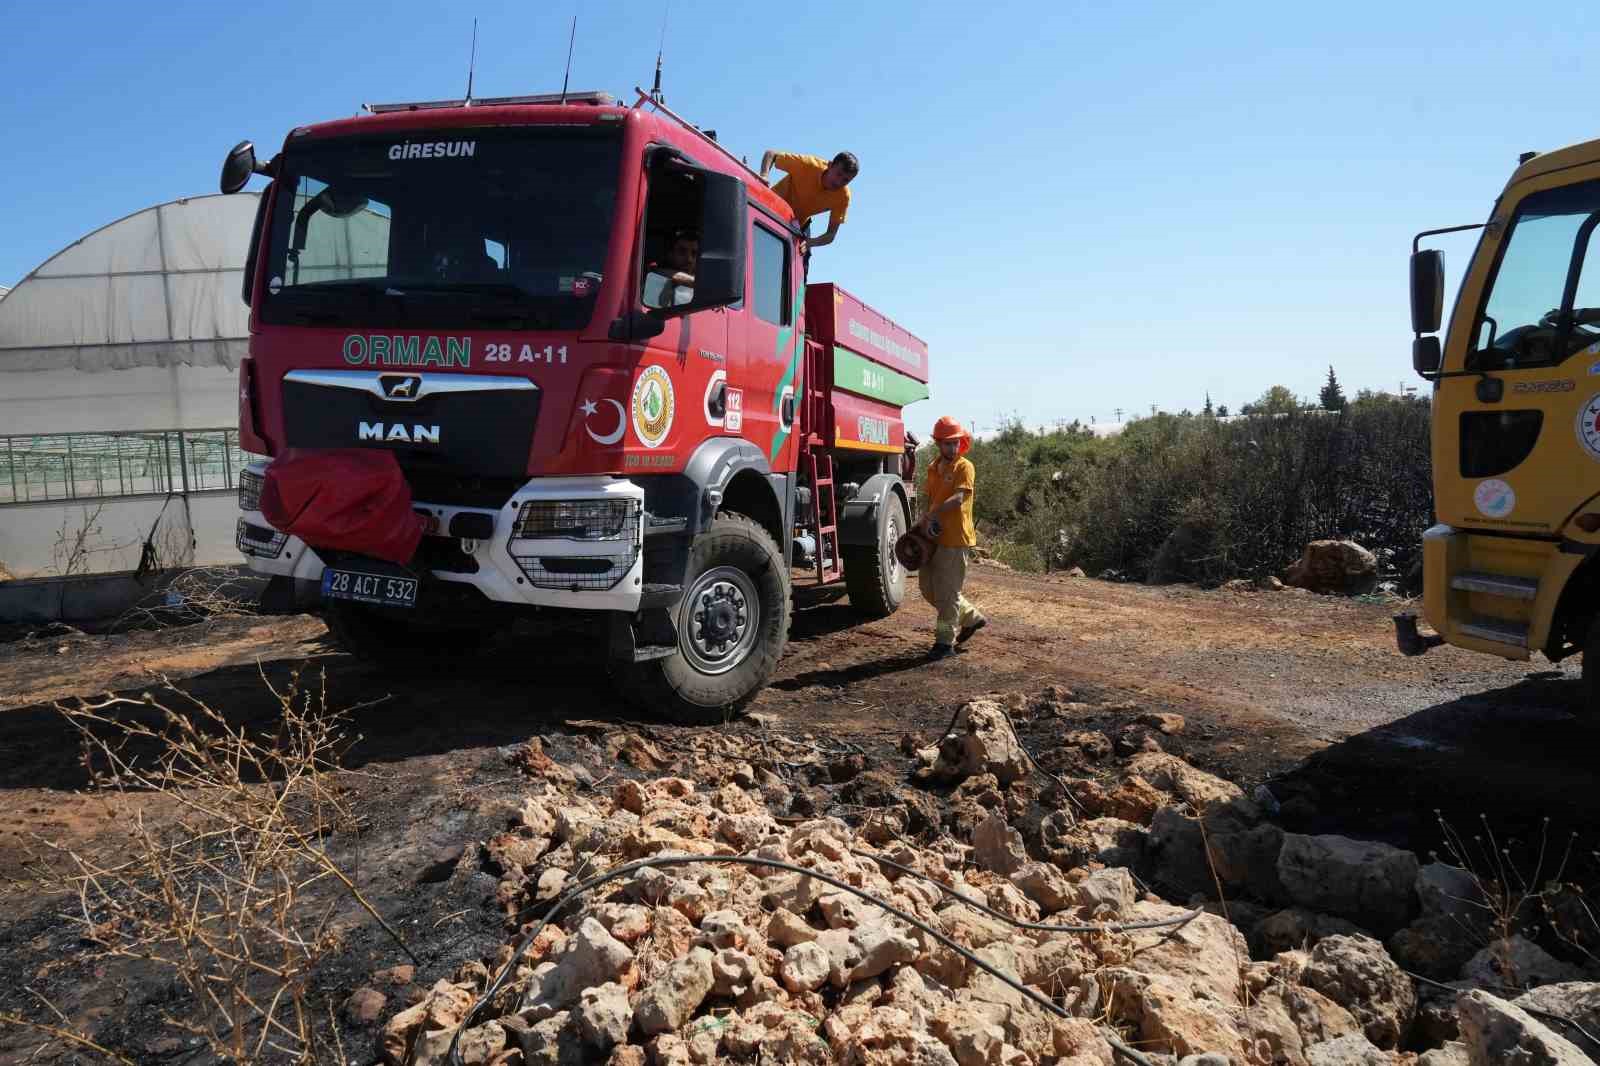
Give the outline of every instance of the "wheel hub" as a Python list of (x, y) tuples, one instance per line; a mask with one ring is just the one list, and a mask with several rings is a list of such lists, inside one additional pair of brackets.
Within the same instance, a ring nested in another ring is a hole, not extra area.
[(748, 576), (733, 568), (719, 568), (701, 576), (686, 598), (681, 648), (697, 669), (711, 674), (726, 672), (743, 660), (755, 642), (757, 613), (755, 589)]

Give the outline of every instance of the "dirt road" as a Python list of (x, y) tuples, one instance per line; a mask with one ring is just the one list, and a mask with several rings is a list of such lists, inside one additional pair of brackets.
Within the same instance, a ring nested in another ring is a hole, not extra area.
[[(922, 661), (933, 624), (929, 607), (913, 599), (894, 618), (861, 625), (843, 599), (800, 608), (778, 679), (751, 707), (759, 722), (787, 734), (815, 733), (889, 752), (904, 733), (932, 736), (960, 702), (978, 694), (1066, 685), (1097, 706), (1078, 727), (1142, 710), (1181, 712), (1191, 725), (1175, 746), (1195, 762), (1249, 787), (1270, 780), (1282, 799), (1305, 792), (1304, 817), (1344, 831), (1409, 839), (1419, 825), (1426, 838), (1435, 807), (1477, 813), (1491, 802), (1582, 826), (1600, 825), (1600, 803), (1588, 796), (1592, 762), (1577, 712), (1577, 664), (1510, 663), (1445, 647), (1416, 660), (1395, 654), (1389, 618), (1396, 603), (1354, 601), (1301, 593), (1157, 588), (981, 568), (971, 589), (994, 623), (959, 657), (933, 666)], [(85, 779), (71, 737), (49, 702), (108, 690), (137, 692), (162, 674), (241, 723), (272, 713), (262, 676), (281, 682), (292, 669), (325, 671), (331, 703), (338, 708), (379, 701), (356, 713), (352, 765), (382, 764), (403, 777), (474, 760), (483, 749), (515, 743), (574, 719), (627, 719), (630, 713), (612, 697), (597, 650), (552, 640), (519, 655), (470, 664), (463, 677), (396, 678), (333, 651), (316, 619), (295, 615), (117, 637), (78, 637), (0, 645), (0, 811), (0, 874), (15, 875), (19, 843), (30, 833), (76, 837), (96, 830), (75, 820)]]

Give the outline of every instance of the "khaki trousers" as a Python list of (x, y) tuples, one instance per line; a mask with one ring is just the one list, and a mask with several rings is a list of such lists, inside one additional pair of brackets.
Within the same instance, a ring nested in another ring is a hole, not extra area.
[(928, 560), (918, 571), (919, 586), (922, 596), (939, 612), (935, 635), (936, 644), (954, 645), (958, 630), (982, 617), (981, 612), (962, 593), (970, 555), (970, 549), (937, 546)]

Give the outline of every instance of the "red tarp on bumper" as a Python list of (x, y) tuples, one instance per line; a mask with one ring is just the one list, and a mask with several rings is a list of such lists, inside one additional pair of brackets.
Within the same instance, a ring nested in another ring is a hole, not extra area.
[(301, 538), (311, 547), (347, 551), (399, 564), (407, 564), (415, 552), (423, 532), (423, 518), (413, 512), (410, 488), (393, 454), (383, 450), (344, 450), (288, 451), (267, 467), (260, 503), (262, 514), (274, 528)]

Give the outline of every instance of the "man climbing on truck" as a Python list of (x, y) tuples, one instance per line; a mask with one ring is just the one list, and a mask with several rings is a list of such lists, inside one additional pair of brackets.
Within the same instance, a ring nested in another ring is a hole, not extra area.
[(937, 545), (918, 573), (921, 594), (938, 612), (934, 644), (928, 656), (933, 660), (945, 659), (987, 624), (986, 618), (962, 593), (971, 551), (976, 545), (973, 511), (975, 472), (972, 462), (964, 457), (971, 446), (971, 435), (951, 416), (942, 416), (935, 425), (932, 435), (939, 453), (927, 470), (923, 491), (928, 506), (921, 525)]
[[(775, 192), (789, 204), (805, 237), (805, 253), (808, 261), (809, 250), (831, 244), (846, 217), (850, 201), (849, 183), (859, 174), (859, 162), (852, 152), (840, 152), (829, 162), (815, 156), (768, 150), (763, 157), (760, 175), (764, 181), (774, 166), (786, 175), (774, 188)], [(824, 234), (815, 238), (809, 237), (809, 218), (824, 211), (829, 211), (829, 224)]]

